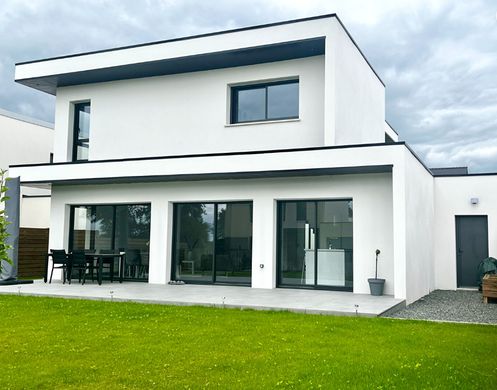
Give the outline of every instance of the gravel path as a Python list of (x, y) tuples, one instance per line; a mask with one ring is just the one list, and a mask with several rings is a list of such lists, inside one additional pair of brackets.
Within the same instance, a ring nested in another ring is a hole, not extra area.
[(394, 313), (385, 315), (384, 317), (411, 319), (433, 320), (446, 321), (469, 322), (497, 324), (497, 303), (493, 303), (483, 304), (481, 293), (477, 291), (454, 291), (436, 290), (405, 308)]

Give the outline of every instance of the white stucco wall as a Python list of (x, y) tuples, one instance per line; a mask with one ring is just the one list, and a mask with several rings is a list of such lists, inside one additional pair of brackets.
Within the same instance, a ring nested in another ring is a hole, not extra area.
[[(69, 87), (59, 88), (57, 92), (55, 138), (55, 161), (70, 161), (72, 131), (71, 102), (90, 100), (91, 106), (89, 159), (93, 160), (114, 158), (170, 155), (303, 147), (323, 145), (324, 91), (324, 55), (310, 58), (207, 71)], [(273, 123), (229, 125), (229, 85), (285, 78), (299, 77), (300, 119)]]
[(50, 197), (21, 197), (20, 216), (20, 226), (27, 228), (49, 228), (50, 224)]
[(399, 136), (393, 128), (392, 128), (388, 122), (385, 122), (384, 127), (385, 135), (388, 135), (394, 142), (398, 142), (399, 140)]
[(9, 165), (15, 164), (38, 163), (45, 163), (50, 161), (50, 154), (53, 148), (53, 129), (4, 115), (0, 112), (0, 168), (8, 169)]
[[(56, 104), (55, 162), (71, 160), (73, 116), (70, 103), (88, 100), (92, 102), (90, 142), (90, 159), (114, 158), (250, 150), (380, 142), (384, 141), (384, 87), (336, 18), (329, 16), (324, 18), (195, 38), (29, 63), (16, 65), (16, 80), (59, 74), (196, 55), (315, 38), (325, 38), (325, 54), (314, 57), (248, 66), (165, 76), (58, 88)], [(285, 78), (300, 77), (300, 120), (228, 127), (228, 85)]]
[[(459, 215), (488, 215), (488, 232), (489, 256), (497, 257), (497, 208), (497, 202), (494, 195), (497, 191), (497, 175), (483, 175), (477, 176), (436, 177), (434, 180), (435, 184), (435, 210), (434, 239), (435, 243), (434, 252), (434, 266), (435, 286), (440, 289), (457, 289), (456, 243), (456, 236), (455, 217)], [(470, 198), (479, 198), (479, 204), (471, 205)]]
[[(170, 277), (171, 262), (172, 206), (173, 202), (198, 201), (221, 201), (244, 200), (253, 201), (253, 251), (252, 286), (260, 288), (274, 288), (276, 280), (276, 201), (287, 199), (335, 199), (352, 198), (354, 214), (353, 225), (354, 275), (354, 293), (369, 293), (367, 278), (374, 276), (374, 250), (381, 247), (384, 258), (380, 265), (380, 273), (388, 280), (385, 293), (393, 294), (394, 290), (392, 226), (392, 183), (390, 174), (327, 176), (308, 178), (266, 179), (158, 183), (123, 185), (78, 186), (55, 186), (52, 190), (50, 248), (68, 248), (69, 204), (85, 204), (151, 202), (152, 207), (150, 256), (150, 283), (166, 283)], [(260, 263), (265, 265), (264, 269), (259, 268)]]
[(433, 251), (434, 247), (433, 234), (434, 210), (434, 185), (432, 176), (416, 159), (410, 152), (406, 151), (405, 170), (406, 186), (406, 300), (408, 304), (428, 294), (434, 289), (433, 264)]
[[(50, 154), (53, 149), (53, 140), (54, 132), (48, 123), (34, 120), (31, 122), (29, 118), (24, 118), (24, 116), (0, 110), (0, 168), (7, 169), (14, 164), (45, 163), (50, 162)], [(50, 203), (49, 198), (22, 198), (20, 208), (21, 212), (20, 221), (20, 227), (34, 227), (45, 228), (49, 226), (49, 219)], [(22, 187), (20, 192), (25, 195), (49, 195), (50, 191), (38, 188)]]
[(330, 44), (335, 56), (334, 78), (335, 108), (335, 145), (346, 144), (371, 143), (384, 142), (385, 114), (385, 87), (371, 69), (362, 55), (341, 26), (337, 25), (334, 39)]

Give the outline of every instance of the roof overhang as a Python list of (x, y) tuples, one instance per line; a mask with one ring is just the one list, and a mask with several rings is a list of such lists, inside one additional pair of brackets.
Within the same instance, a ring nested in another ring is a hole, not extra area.
[(40, 181), (31, 182), (22, 180), (20, 184), (28, 186), (32, 185), (43, 188), (47, 188), (46, 185), (80, 185), (113, 184), (146, 183), (160, 182), (183, 181), (222, 180), (261, 179), (274, 178), (297, 177), (322, 176), (354, 174), (387, 173), (392, 171), (393, 165), (377, 165), (373, 166), (357, 166), (330, 168), (304, 169), (266, 171), (224, 172), (193, 174), (159, 175), (124, 176), (114, 177), (101, 177), (51, 180), (46, 182)]
[(325, 54), (325, 42), (332, 42), (337, 37), (338, 29), (343, 29), (378, 79), (384, 85), (340, 20), (335, 14), (329, 14), (306, 18), (216, 32), (110, 49), (17, 63), (15, 70), (15, 78), (17, 82), (50, 94), (55, 94), (58, 87), (174, 74), (216, 69), (303, 58)]
[(8, 173), (12, 176), (21, 178), (21, 184), (31, 186), (112, 184), (184, 181), (256, 179), (296, 177), (385, 173), (392, 172), (393, 167), (401, 161), (402, 155), (406, 150), (403, 142), (394, 144), (372, 144), (263, 151), (223, 153), (196, 155), (170, 156), (159, 157), (93, 161), (74, 163), (34, 164), (11, 166)]
[(325, 54), (325, 37), (312, 38), (288, 42), (277, 43), (245, 48), (208, 53), (144, 62), (87, 70), (15, 80), (19, 83), (50, 94), (55, 95), (58, 87), (149, 77), (226, 68), (310, 57)]

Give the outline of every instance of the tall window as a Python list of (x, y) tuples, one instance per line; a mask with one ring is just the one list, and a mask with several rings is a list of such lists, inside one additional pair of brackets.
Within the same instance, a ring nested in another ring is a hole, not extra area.
[(236, 203), (193, 203), (175, 204), (174, 215), (174, 225), (173, 278), (192, 283), (211, 283), (250, 284), (251, 280), (252, 256), (252, 202), (238, 202)]
[(278, 285), (292, 287), (322, 288), (351, 291), (353, 286), (353, 217), (352, 200), (304, 200), (300, 201), (278, 201)]
[(299, 116), (299, 80), (287, 80), (284, 81), (262, 84), (232, 87), (231, 94), (231, 123), (240, 123), (256, 121), (276, 120), (298, 118)]
[(90, 123), (90, 102), (81, 103), (75, 104), (74, 123), (73, 146), (73, 161), (83, 161), (88, 160), (89, 143)]
[[(93, 251), (97, 253), (102, 253), (106, 251), (125, 252), (124, 277), (131, 280), (148, 280), (148, 274), (150, 230), (150, 204), (131, 204), (129, 205), (84, 205), (72, 206), (71, 212), (70, 245), (70, 250), (80, 250)], [(114, 268), (116, 275), (120, 271), (116, 263)]]

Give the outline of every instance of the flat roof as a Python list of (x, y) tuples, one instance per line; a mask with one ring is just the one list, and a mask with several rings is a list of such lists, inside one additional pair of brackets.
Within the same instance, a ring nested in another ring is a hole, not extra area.
[(459, 176), (464, 175), (464, 176), (469, 174), (468, 169), (468, 167), (443, 167), (439, 168), (430, 168), (433, 174), (433, 176)]
[(160, 44), (169, 43), (200, 38), (209, 37), (218, 35), (258, 29), (308, 21), (326, 18), (336, 18), (339, 20), (338, 16), (334, 13), (330, 14), (327, 14), (303, 18), (257, 25), (225, 30), (187, 36), (155, 41), (147, 42), (138, 44), (121, 46), (112, 48), (71, 54), (40, 59), (21, 62), (16, 63), (15, 65), (21, 65), (40, 62), (49, 61), (57, 59), (62, 59), (94, 54), (141, 47)]
[[(53, 95), (58, 87), (164, 75), (240, 66), (302, 58), (325, 54), (325, 35), (317, 33), (320, 28), (307, 28), (293, 29), (279, 35), (272, 41), (263, 35), (248, 35), (248, 39), (231, 39), (229, 44), (220, 44), (216, 41), (218, 49), (210, 50), (201, 45), (202, 39), (222, 35), (312, 21), (329, 18), (335, 18), (348, 36), (380, 82), (384, 84), (336, 14), (329, 14), (259, 25), (214, 32), (113, 48), (16, 63), (16, 82)], [(136, 59), (140, 56), (126, 57), (130, 49), (140, 50), (143, 55), (141, 60)], [(73, 60), (66, 70), (60, 61), (69, 61), (78, 57), (77, 66)], [(182, 46), (174, 45), (179, 42), (190, 45), (190, 51), (182, 50)], [(148, 47), (156, 45), (155, 55), (150, 55)], [(119, 60), (111, 61), (105, 53), (110, 53)], [(41, 67), (39, 72), (33, 71), (37, 65)], [(99, 56), (100, 65), (95, 55)], [(48, 67), (52, 64), (53, 68)]]
[(13, 119), (40, 126), (52, 129), (54, 128), (54, 124), (52, 123), (41, 120), (16, 113), (0, 108), (0, 115), (3, 116)]
[[(58, 172), (54, 177), (50, 172), (49, 177), (35, 176), (29, 178), (25, 176), (22, 183), (26, 185), (55, 184), (95, 184), (145, 182), (207, 180), (246, 179), (257, 178), (309, 176), (381, 173), (392, 172), (392, 164), (390, 160), (379, 159), (371, 164), (367, 159), (354, 165), (335, 163), (302, 167), (290, 164), (285, 165), (284, 159), (268, 157), (272, 164), (265, 169), (256, 168), (250, 165), (245, 169), (225, 170), (218, 157), (231, 157), (260, 156), (260, 160), (269, 154), (301, 153), (340, 150), (403, 146), (414, 156), (431, 176), (431, 172), (408, 146), (405, 142), (397, 142), (393, 143), (379, 143), (329, 146), (234, 152), (219, 152), (215, 153), (145, 157), (50, 163), (10, 165), (10, 168), (14, 169), (51, 167)], [(213, 159), (214, 164), (221, 164), (217, 169), (202, 171), (185, 171), (177, 172), (175, 166), (191, 166), (180, 161), (186, 159), (204, 159), (206, 158)], [(95, 174), (95, 170), (101, 171), (98, 166), (102, 167), (103, 171), (109, 171), (109, 167), (104, 168), (102, 164), (106, 165), (116, 163), (133, 163), (133, 170), (124, 175), (111, 176)], [(171, 161), (166, 166), (167, 170), (150, 170), (144, 168), (146, 163), (152, 161)], [(80, 167), (84, 177), (67, 176), (67, 171), (58, 169), (62, 166)], [(278, 165), (282, 161), (282, 166)]]
[(168, 75), (234, 67), (302, 58), (324, 54), (325, 44), (325, 37), (265, 45), (247, 48), (187, 56), (161, 60), (136, 63), (69, 73), (64, 73), (27, 79), (15, 80), (19, 83), (50, 94), (55, 95), (58, 87), (122, 80)]
[[(385, 143), (345, 144), (341, 145), (290, 148), (258, 150), (225, 152), (202, 153), (192, 154), (171, 155), (138, 157), (116, 158), (109, 159), (91, 160), (66, 161), (62, 162), (38, 163), (14, 164), (8, 166), (11, 168), (49, 166), (68, 165), (83, 165), (99, 163), (131, 162), (151, 160), (172, 160), (190, 158), (230, 156), (258, 155), (269, 154), (275, 154), (293, 152), (301, 152), (312, 151), (345, 149), (362, 148), (402, 145), (406, 146), (411, 153), (419, 160), (419, 158), (406, 143), (405, 141), (397, 141), (399, 142)], [(426, 170), (432, 172), (425, 166)]]

